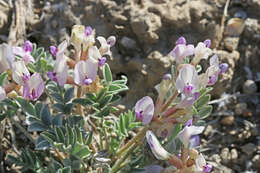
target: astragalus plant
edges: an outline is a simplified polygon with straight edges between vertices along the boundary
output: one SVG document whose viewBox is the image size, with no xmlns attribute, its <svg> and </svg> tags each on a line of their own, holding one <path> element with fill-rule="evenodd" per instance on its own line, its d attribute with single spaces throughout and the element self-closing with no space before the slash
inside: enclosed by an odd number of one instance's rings
<svg viewBox="0 0 260 173">
<path fill-rule="evenodd" d="M 204 120 L 212 111 L 212 106 L 208 105 L 210 98 L 210 91 L 220 75 L 227 70 L 228 64 L 220 64 L 217 55 L 213 55 L 210 45 L 210 39 L 200 43 L 195 47 L 190 44 L 186 44 L 186 40 L 182 37 L 177 40 L 175 48 L 168 54 L 175 60 L 170 73 L 163 76 L 161 82 L 155 87 L 158 92 L 157 100 L 146 96 L 137 101 L 135 108 L 119 115 L 118 105 L 120 98 L 119 92 L 128 90 L 126 76 L 121 76 L 120 80 L 113 80 L 112 74 L 106 60 L 112 56 L 110 49 L 115 45 L 117 39 L 113 36 L 106 38 L 100 36 L 96 37 L 94 29 L 80 25 L 74 25 L 70 41 L 64 41 L 57 46 L 51 45 L 48 52 L 27 40 L 22 47 L 15 47 L 5 44 L 0 44 L 0 120 L 9 119 L 30 141 L 27 145 L 28 147 L 22 149 L 18 155 L 9 155 L 8 159 L 23 172 L 51 173 L 104 172 L 150 172 L 157 173 L 161 172 L 196 173 L 202 172 L 209 173 L 213 167 L 207 164 L 202 154 L 196 149 L 199 144 L 199 135 L 204 129 Z M 200 60 L 209 58 L 208 68 L 203 70 L 199 64 Z M 65 53 L 69 44 L 73 45 L 73 57 L 67 57 Z M 26 125 L 17 123 L 17 116 L 26 116 L 25 121 Z"/>
</svg>

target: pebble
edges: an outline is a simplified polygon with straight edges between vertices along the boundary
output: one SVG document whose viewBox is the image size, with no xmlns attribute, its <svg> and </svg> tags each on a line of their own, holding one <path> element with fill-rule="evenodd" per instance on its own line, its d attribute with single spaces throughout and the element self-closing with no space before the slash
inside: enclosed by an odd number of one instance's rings
<svg viewBox="0 0 260 173">
<path fill-rule="evenodd" d="M 230 126 L 234 123 L 234 119 L 235 119 L 233 115 L 229 116 L 227 116 L 222 119 L 221 122 L 222 125 Z"/>
<path fill-rule="evenodd" d="M 244 20 L 240 18 L 230 18 L 232 19 L 228 20 L 227 26 L 226 26 L 224 34 L 228 36 L 239 36 L 243 31 L 245 27 Z"/>
<path fill-rule="evenodd" d="M 236 50 L 238 46 L 239 42 L 239 37 L 226 37 L 224 40 L 224 42 L 225 48 L 229 50 L 230 51 Z"/>
<path fill-rule="evenodd" d="M 257 91 L 257 87 L 256 83 L 252 80 L 248 80 L 244 83 L 243 88 L 243 92 L 247 94 L 252 94 L 256 92 Z"/>
<path fill-rule="evenodd" d="M 136 42 L 136 41 L 128 37 L 124 36 L 120 41 L 121 45 L 126 48 L 129 49 L 135 49 L 137 47 Z"/>
<path fill-rule="evenodd" d="M 254 168 L 259 169 L 260 169 L 260 155 L 258 154 L 256 155 L 252 158 L 253 166 Z"/>
<path fill-rule="evenodd" d="M 230 152 L 228 148 L 224 148 L 221 150 L 221 154 L 220 154 L 222 161 L 222 163 L 226 164 L 230 161 L 231 157 L 231 156 Z"/>
<path fill-rule="evenodd" d="M 246 112 L 247 108 L 247 104 L 245 103 L 238 103 L 237 105 L 236 103 L 235 109 L 235 113 L 238 115 L 242 115 L 245 110 Z"/>
<path fill-rule="evenodd" d="M 254 153 L 256 148 L 256 145 L 252 143 L 247 143 L 249 144 L 245 144 L 245 145 L 241 147 L 242 151 L 248 155 L 250 155 Z"/>
<path fill-rule="evenodd" d="M 238 154 L 237 150 L 233 148 L 232 150 L 231 148 L 231 160 L 235 161 L 236 159 L 237 161 L 238 155 Z"/>
</svg>

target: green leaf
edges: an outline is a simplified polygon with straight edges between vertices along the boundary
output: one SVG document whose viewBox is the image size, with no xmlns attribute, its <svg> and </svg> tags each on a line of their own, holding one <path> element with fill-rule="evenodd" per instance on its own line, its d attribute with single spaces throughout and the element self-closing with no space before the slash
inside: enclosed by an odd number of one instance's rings
<svg viewBox="0 0 260 173">
<path fill-rule="evenodd" d="M 52 118 L 50 112 L 49 106 L 47 104 L 45 105 L 44 105 L 41 111 L 40 116 L 41 120 L 44 124 L 48 126 L 52 124 Z"/>
<path fill-rule="evenodd" d="M 52 125 L 55 126 L 62 126 L 62 117 L 64 116 L 60 115 L 57 115 L 53 117 L 52 121 Z"/>
<path fill-rule="evenodd" d="M 63 98 L 59 93 L 55 92 L 54 92 L 50 94 L 55 101 L 59 103 L 63 103 Z"/>
<path fill-rule="evenodd" d="M 41 136 L 39 136 L 36 142 L 35 149 L 38 150 L 45 150 L 50 147 L 50 143 Z"/>
<path fill-rule="evenodd" d="M 110 102 L 112 103 L 116 103 L 116 102 L 120 101 L 121 97 L 120 95 L 113 95 L 113 96 Z"/>
<path fill-rule="evenodd" d="M 23 111 L 28 114 L 31 115 L 35 116 L 36 114 L 36 112 L 34 106 L 29 102 L 21 97 L 17 97 L 16 99 L 20 105 Z"/>
<path fill-rule="evenodd" d="M 82 146 L 80 150 L 76 153 L 74 154 L 77 156 L 83 159 L 87 157 L 88 157 L 91 152 L 87 146 Z"/>
<path fill-rule="evenodd" d="M 66 103 L 70 101 L 73 96 L 74 91 L 74 87 L 70 87 L 72 88 L 67 89 L 64 95 L 64 100 Z"/>
<path fill-rule="evenodd" d="M 5 80 L 7 76 L 7 72 L 2 72 L 4 73 L 0 74 L 0 86 L 2 86 L 3 85 Z"/>
<path fill-rule="evenodd" d="M 54 109 L 60 112 L 64 112 L 65 111 L 65 107 L 64 104 L 58 103 L 56 103 L 52 105 Z"/>
<path fill-rule="evenodd" d="M 45 125 L 40 122 L 35 122 L 31 123 L 28 127 L 28 131 L 30 132 L 32 132 L 37 131 L 35 132 L 45 131 L 47 128 Z"/>
<path fill-rule="evenodd" d="M 106 63 L 103 67 L 103 76 L 104 78 L 107 83 L 112 82 L 112 75 L 109 65 Z"/>
<path fill-rule="evenodd" d="M 204 96 L 200 97 L 199 98 L 196 103 L 197 104 L 195 104 L 197 109 L 198 109 L 203 106 L 207 104 L 210 100 L 211 99 L 211 95 L 209 94 L 205 94 L 207 95 L 202 95 Z"/>
<path fill-rule="evenodd" d="M 59 142 L 64 143 L 65 141 L 65 137 L 63 132 L 61 128 L 59 127 L 55 127 L 55 133 L 57 138 L 57 142 Z"/>
<path fill-rule="evenodd" d="M 83 106 L 95 104 L 93 103 L 96 103 L 87 98 L 77 98 L 73 100 L 72 103 L 77 104 L 79 104 Z"/>
<path fill-rule="evenodd" d="M 62 168 L 56 171 L 58 172 L 55 173 L 71 173 L 72 169 L 71 171 L 71 167 L 64 167 L 66 168 Z"/>
<path fill-rule="evenodd" d="M 87 137 L 85 144 L 88 146 L 91 144 L 93 137 L 93 133 L 94 132 L 90 131 Z"/>
<path fill-rule="evenodd" d="M 107 95 L 101 99 L 99 103 L 100 103 L 100 108 L 102 108 L 108 104 L 112 99 L 113 95 L 109 94 L 111 95 Z"/>
<path fill-rule="evenodd" d="M 123 114 L 120 116 L 120 122 L 119 126 L 120 124 L 120 128 L 121 134 L 122 132 L 125 136 L 126 134 L 125 121 Z"/>
<path fill-rule="evenodd" d="M 73 103 L 69 103 L 65 105 L 64 114 L 70 114 L 72 111 L 74 104 Z"/>
<path fill-rule="evenodd" d="M 95 117 L 100 118 L 101 117 L 108 116 L 110 113 L 111 108 L 112 107 L 108 106 L 106 107 L 99 112 L 98 111 L 95 115 Z"/>
<path fill-rule="evenodd" d="M 107 88 L 103 88 L 97 95 L 96 99 L 97 101 L 101 99 L 105 94 L 107 90 Z"/>
<path fill-rule="evenodd" d="M 212 105 L 209 105 L 202 107 L 198 113 L 200 117 L 200 119 L 204 119 L 208 117 L 211 113 L 213 108 Z"/>
</svg>

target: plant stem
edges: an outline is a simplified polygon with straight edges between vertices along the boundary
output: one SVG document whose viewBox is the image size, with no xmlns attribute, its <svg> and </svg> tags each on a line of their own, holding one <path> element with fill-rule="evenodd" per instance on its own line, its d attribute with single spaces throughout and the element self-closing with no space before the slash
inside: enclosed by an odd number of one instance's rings
<svg viewBox="0 0 260 173">
<path fill-rule="evenodd" d="M 133 151 L 136 147 L 136 145 L 132 145 L 127 151 L 125 154 L 126 155 L 124 155 L 119 159 L 118 159 L 114 165 L 111 170 L 111 173 L 115 173 L 121 169 L 122 167 L 121 165 L 128 157 Z"/>
<path fill-rule="evenodd" d="M 162 112 L 163 112 L 167 109 L 174 99 L 178 96 L 178 92 L 176 90 L 174 93 L 170 98 L 164 106 L 163 104 Z"/>
<path fill-rule="evenodd" d="M 120 157 L 121 154 L 125 152 L 128 148 L 132 146 L 132 144 L 133 144 L 139 141 L 145 136 L 146 132 L 148 129 L 148 127 L 144 127 L 144 128 L 140 130 L 134 138 L 133 138 L 125 145 L 117 152 L 116 156 L 119 157 Z"/>
<path fill-rule="evenodd" d="M 14 117 L 9 117 L 10 121 L 20 130 L 21 130 L 26 137 L 34 144 L 36 143 L 34 139 L 21 125 L 12 118 Z"/>
</svg>

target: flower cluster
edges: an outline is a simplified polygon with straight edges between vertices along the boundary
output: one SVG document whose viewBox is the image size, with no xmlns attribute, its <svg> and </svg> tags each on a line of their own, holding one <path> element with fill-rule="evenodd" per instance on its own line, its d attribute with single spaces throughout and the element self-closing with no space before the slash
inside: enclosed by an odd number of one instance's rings
<svg viewBox="0 0 260 173">
<path fill-rule="evenodd" d="M 207 173 L 211 171 L 212 167 L 211 165 L 207 165 L 203 155 L 198 153 L 194 148 L 199 145 L 199 134 L 203 132 L 204 128 L 203 126 L 196 126 L 196 123 L 201 115 L 199 110 L 203 109 L 198 105 L 204 97 L 205 93 L 203 94 L 208 88 L 216 83 L 220 74 L 226 72 L 228 68 L 228 64 L 224 63 L 220 64 L 217 54 L 212 55 L 213 51 L 210 49 L 211 41 L 207 40 L 198 43 L 196 47 L 191 44 L 187 44 L 184 37 L 180 37 L 177 41 L 174 49 L 169 54 L 176 62 L 174 71 L 170 74 L 165 74 L 160 84 L 155 87 L 159 94 L 155 105 L 149 96 L 144 97 L 136 103 L 135 108 L 136 118 L 142 121 L 143 125 L 148 126 L 150 130 L 146 131 L 146 138 L 152 152 L 157 159 L 162 160 L 167 160 L 180 171 L 184 173 L 197 172 L 195 173 L 202 172 Z M 183 129 L 179 131 L 176 137 L 182 144 L 180 151 L 180 158 L 174 155 L 165 150 L 158 140 L 156 135 L 162 139 L 167 139 L 179 125 L 184 125 Z M 205 71 L 205 73 L 201 72 L 200 73 L 201 67 L 199 63 L 201 59 L 209 59 L 209 66 Z M 208 114 L 213 109 L 209 106 Z"/>
<path fill-rule="evenodd" d="M 101 46 L 98 48 L 95 44 L 95 31 L 90 26 L 86 27 L 81 25 L 74 25 L 72 32 L 71 41 L 76 50 L 75 59 L 71 59 L 66 56 L 65 53 L 69 43 L 65 40 L 56 47 L 52 45 L 50 48 L 50 53 L 56 58 L 54 68 L 46 73 L 40 73 L 33 70 L 29 69 L 30 65 L 37 63 L 31 54 L 33 50 L 33 45 L 30 41 L 26 41 L 22 47 L 12 47 L 6 44 L 0 45 L 0 73 L 10 71 L 12 75 L 12 79 L 15 84 L 17 89 L 21 88 L 23 97 L 29 100 L 36 100 L 43 94 L 45 86 L 44 85 L 44 80 L 47 76 L 51 80 L 57 82 L 61 86 L 67 83 L 74 84 L 80 86 L 88 86 L 95 82 L 97 78 L 98 67 L 104 66 L 107 56 L 111 56 L 110 48 L 115 44 L 116 40 L 114 36 L 111 36 L 107 39 L 100 36 L 96 38 L 99 42 Z M 10 92 L 7 85 L 5 88 L 0 86 L 0 99 L 4 100 L 7 94 L 6 91 Z M 69 66 L 73 68 L 73 79 L 72 81 L 69 75 Z"/>
</svg>

